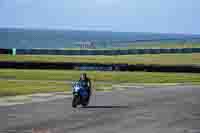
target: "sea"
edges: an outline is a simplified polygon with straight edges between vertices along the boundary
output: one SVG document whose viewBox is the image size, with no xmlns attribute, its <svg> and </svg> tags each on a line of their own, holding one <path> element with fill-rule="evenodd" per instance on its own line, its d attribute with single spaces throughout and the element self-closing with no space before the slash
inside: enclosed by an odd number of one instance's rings
<svg viewBox="0 0 200 133">
<path fill-rule="evenodd" d="M 95 47 L 96 48 L 109 48 L 126 47 L 130 45 L 131 44 L 137 43 L 154 42 L 163 42 L 164 45 L 165 43 L 166 42 L 179 42 L 183 41 L 200 42 L 200 35 L 173 34 L 148 33 L 140 32 L 142 33 L 136 32 L 122 32 L 100 31 L 87 31 L 79 30 L 81 31 L 75 30 L 60 30 L 38 29 L 27 29 L 7 28 L 0 28 L 0 48 L 12 48 L 23 49 L 40 48 L 51 49 L 76 48 L 80 48 L 80 45 L 84 44 L 88 44 L 92 43 Z"/>
</svg>

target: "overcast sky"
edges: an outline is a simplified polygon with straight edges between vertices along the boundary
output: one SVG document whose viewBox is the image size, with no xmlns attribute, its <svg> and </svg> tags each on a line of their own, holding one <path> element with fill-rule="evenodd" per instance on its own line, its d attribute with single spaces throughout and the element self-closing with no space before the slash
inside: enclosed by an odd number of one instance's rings
<svg viewBox="0 0 200 133">
<path fill-rule="evenodd" d="M 187 33 L 200 34 L 200 0 L 0 0 L 0 27 L 11 27 L 34 28 L 66 29 L 97 30 L 127 31 L 134 32 L 149 32 L 172 33 Z"/>
</svg>

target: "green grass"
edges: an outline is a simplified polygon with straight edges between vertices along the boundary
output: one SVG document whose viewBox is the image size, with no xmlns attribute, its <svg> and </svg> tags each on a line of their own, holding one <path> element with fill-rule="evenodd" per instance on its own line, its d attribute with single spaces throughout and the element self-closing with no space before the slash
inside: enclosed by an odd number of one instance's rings
<svg viewBox="0 0 200 133">
<path fill-rule="evenodd" d="M 40 82 L 34 81 L 24 82 L 20 81 L 4 80 L 0 80 L 0 96 L 10 96 L 21 95 L 37 93 L 56 92 L 65 91 L 69 91 L 70 87 L 70 85 L 65 83 L 59 82 Z"/>
<path fill-rule="evenodd" d="M 36 93 L 52 92 L 69 91 L 71 88 L 71 84 L 64 81 L 73 81 L 78 80 L 80 75 L 84 71 L 75 71 L 53 70 L 26 70 L 6 69 L 0 69 L 0 96 L 5 96 L 20 95 Z M 92 79 L 93 87 L 97 90 L 102 90 L 106 87 L 111 87 L 113 82 L 115 84 L 122 83 L 181 83 L 200 84 L 200 74 L 182 73 L 170 73 L 148 72 L 105 72 L 87 71 L 88 76 Z M 106 83 L 99 83 L 95 81 L 106 81 Z"/>
<path fill-rule="evenodd" d="M 195 53 L 191 54 L 159 54 L 135 55 L 130 55 L 110 56 L 62 56 L 56 55 L 58 56 L 52 55 L 19 55 L 15 56 L 9 55 L 0 55 L 0 61 L 25 61 L 44 62 L 76 62 L 99 63 L 118 63 L 137 64 L 149 64 L 168 65 L 186 65 L 184 64 L 191 65 L 199 65 L 200 63 L 200 53 Z"/>
<path fill-rule="evenodd" d="M 29 70 L 9 69 L 0 69 L 0 78 L 10 78 L 18 80 L 47 80 L 70 81 L 79 79 L 81 73 L 86 72 L 93 81 L 98 81 L 117 82 L 121 82 L 140 83 L 174 83 L 195 82 L 200 82 L 200 74 L 184 73 L 170 73 L 150 72 L 110 72 L 90 71 L 78 71 L 58 70 Z"/>
<path fill-rule="evenodd" d="M 38 93 L 58 92 L 64 92 L 71 91 L 71 87 L 72 85 L 73 84 L 60 81 L 41 81 L 27 80 L 29 81 L 23 80 L 25 81 L 17 80 L 0 80 L 0 97 L 5 96 L 9 96 L 24 95 Z M 108 88 L 112 89 L 112 84 L 101 84 L 97 83 L 92 86 L 96 89 L 94 90 L 101 91 L 105 89 L 103 88 Z"/>
</svg>

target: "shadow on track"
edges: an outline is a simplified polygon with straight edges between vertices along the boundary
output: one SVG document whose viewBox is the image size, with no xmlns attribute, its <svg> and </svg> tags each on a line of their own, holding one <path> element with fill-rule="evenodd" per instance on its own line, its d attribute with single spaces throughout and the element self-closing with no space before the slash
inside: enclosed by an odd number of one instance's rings
<svg viewBox="0 0 200 133">
<path fill-rule="evenodd" d="M 114 106 L 110 105 L 106 105 L 104 106 L 90 106 L 84 107 L 82 108 L 86 108 L 93 109 L 91 108 L 95 109 L 99 109 L 97 108 L 102 109 L 100 108 L 105 109 L 116 109 L 125 108 L 129 108 L 129 106 Z"/>
</svg>

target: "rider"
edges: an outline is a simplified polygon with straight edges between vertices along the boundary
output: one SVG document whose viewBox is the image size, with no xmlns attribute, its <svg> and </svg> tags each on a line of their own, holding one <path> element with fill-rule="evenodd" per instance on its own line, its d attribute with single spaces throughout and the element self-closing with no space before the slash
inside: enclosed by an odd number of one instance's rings
<svg viewBox="0 0 200 133">
<path fill-rule="evenodd" d="M 89 95 L 88 99 L 89 98 L 91 94 L 91 90 L 92 86 L 91 81 L 87 76 L 86 73 L 82 73 L 84 74 L 81 74 L 79 82 L 83 87 L 87 89 Z"/>
</svg>

